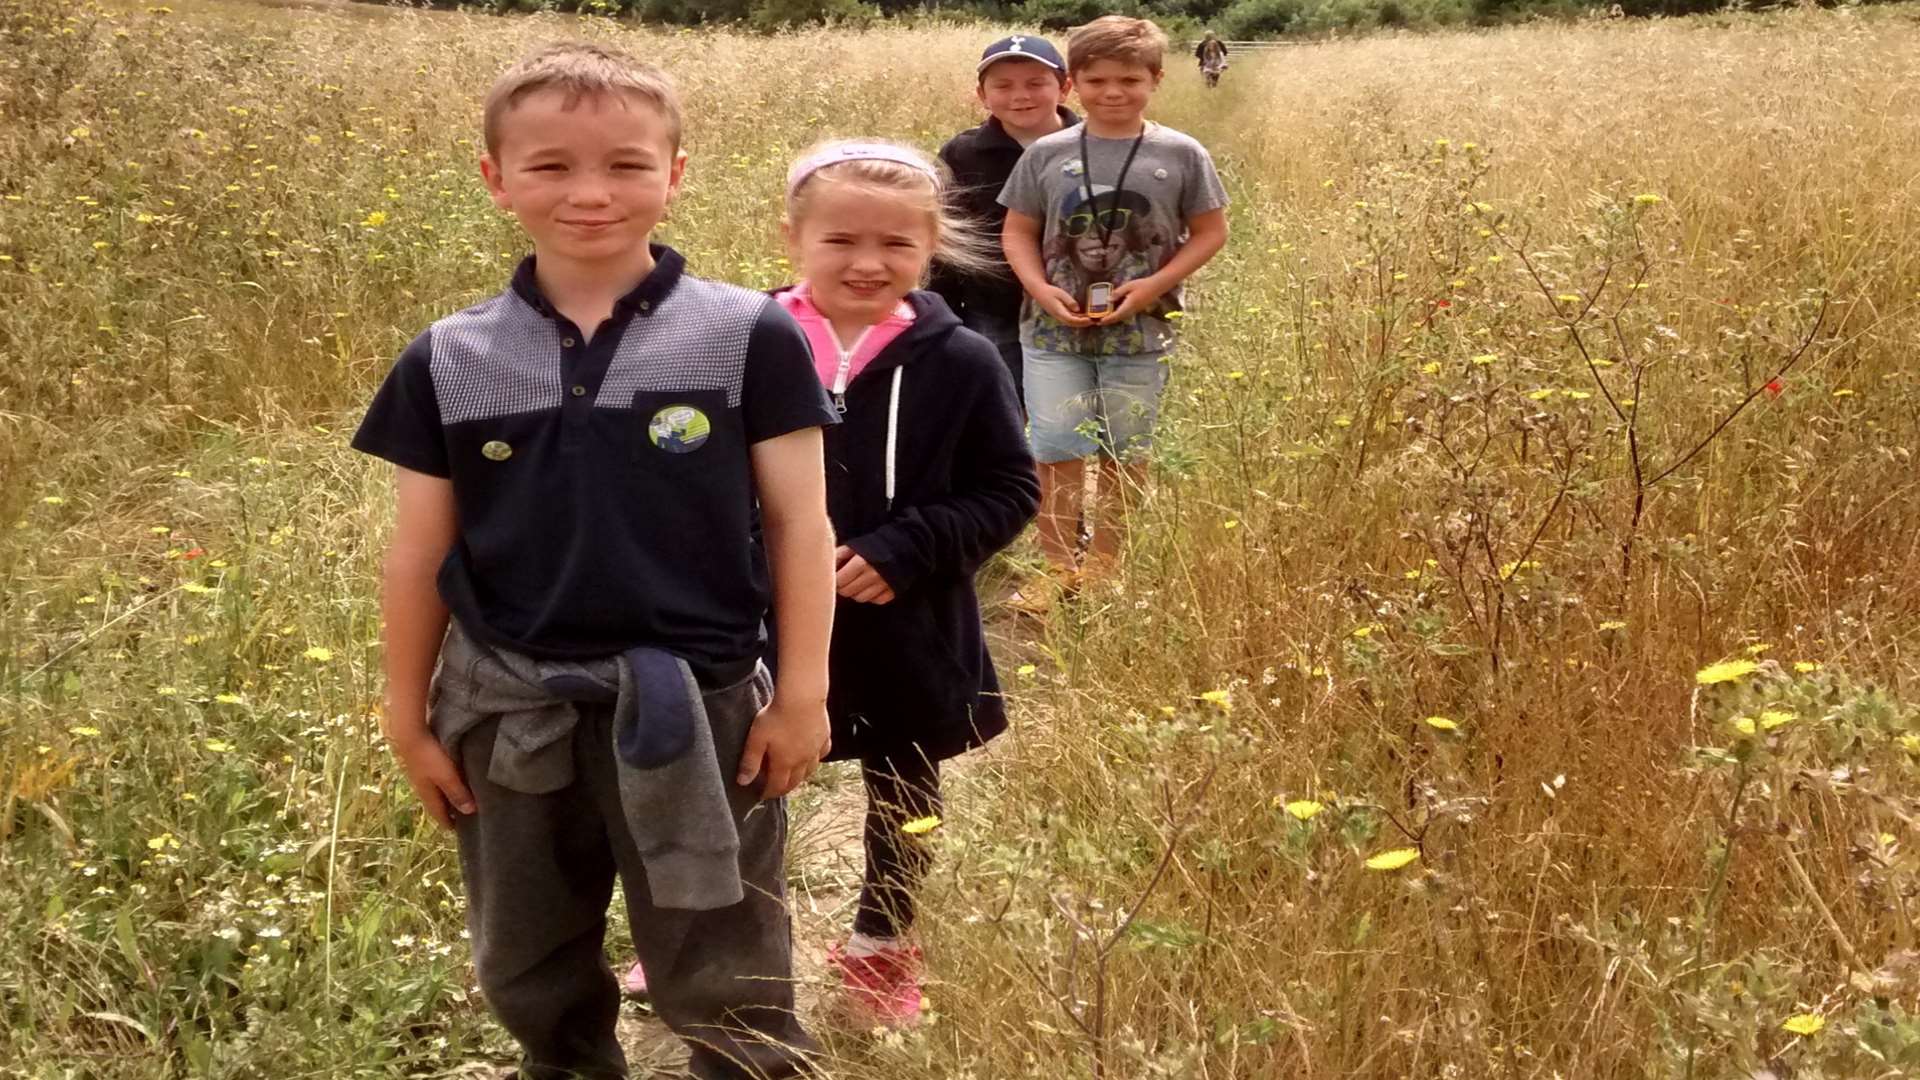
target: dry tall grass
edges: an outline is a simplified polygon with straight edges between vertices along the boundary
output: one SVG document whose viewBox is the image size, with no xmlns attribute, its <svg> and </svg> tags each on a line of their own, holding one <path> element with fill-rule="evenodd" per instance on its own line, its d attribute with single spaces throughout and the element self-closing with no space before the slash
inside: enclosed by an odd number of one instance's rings
<svg viewBox="0 0 1920 1080">
<path fill-rule="evenodd" d="M 1018 728 L 959 783 L 925 928 L 938 1021 L 909 1038 L 835 1038 L 835 1077 L 1543 1077 L 1894 1077 L 1920 1072 L 1914 933 L 1920 722 L 1911 706 L 1920 546 L 1912 451 L 1920 424 L 1920 109 L 1920 25 L 1896 10 L 1505 31 L 1298 47 L 1238 63 L 1215 95 L 1177 67 L 1156 111 L 1212 146 L 1233 191 L 1235 240 L 1194 289 L 1155 486 L 1125 579 L 1080 603 L 1007 664 Z M 608 33 L 672 68 L 688 94 L 692 183 L 667 232 L 704 273 L 767 286 L 784 274 L 773 235 L 779 177 L 792 153 L 826 133 L 876 132 L 932 144 L 970 120 L 970 28 L 756 37 L 638 32 L 553 20 L 273 9 L 199 1 L 103 11 L 29 0 L 0 13 L 0 523 L 0 670 L 8 686 L 0 758 L 0 1077 L 446 1075 L 503 1047 L 466 984 L 456 871 L 444 841 L 419 823 L 377 741 L 376 566 L 387 509 L 384 473 L 343 449 L 344 433 L 399 346 L 424 321 L 495 289 L 520 246 L 472 177 L 474 105 L 492 70 L 537 38 Z"/>
</svg>

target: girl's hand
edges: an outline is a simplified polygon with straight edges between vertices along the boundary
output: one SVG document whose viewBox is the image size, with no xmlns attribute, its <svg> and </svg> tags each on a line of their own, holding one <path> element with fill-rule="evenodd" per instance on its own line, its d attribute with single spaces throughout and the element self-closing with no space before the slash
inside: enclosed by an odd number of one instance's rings
<svg viewBox="0 0 1920 1080">
<path fill-rule="evenodd" d="M 885 604 L 895 599 L 895 593 L 883 577 L 862 557 L 843 544 L 835 549 L 836 577 L 836 590 L 840 596 L 862 603 Z"/>
<path fill-rule="evenodd" d="M 1094 324 L 1092 320 L 1080 313 L 1078 301 L 1070 294 L 1057 286 L 1049 285 L 1033 296 L 1036 304 L 1053 319 L 1065 325 L 1075 327 L 1084 327 Z"/>
<path fill-rule="evenodd" d="M 1131 280 L 1115 286 L 1112 295 L 1116 302 L 1111 311 L 1097 321 L 1102 325 L 1112 325 L 1127 322 L 1156 303 L 1168 290 L 1156 286 L 1151 277 Z"/>
</svg>

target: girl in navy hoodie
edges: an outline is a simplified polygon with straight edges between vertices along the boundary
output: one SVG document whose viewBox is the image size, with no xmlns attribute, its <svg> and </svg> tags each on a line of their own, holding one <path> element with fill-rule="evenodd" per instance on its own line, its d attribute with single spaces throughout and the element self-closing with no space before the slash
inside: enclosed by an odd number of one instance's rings
<svg viewBox="0 0 1920 1080">
<path fill-rule="evenodd" d="M 994 346 L 962 325 L 940 297 L 920 288 L 934 259 L 966 268 L 992 259 L 956 222 L 941 169 L 917 151 L 889 142 L 826 143 L 804 154 L 788 173 L 784 232 L 801 283 L 775 294 L 808 334 L 820 376 L 844 419 L 824 433 L 829 510 L 839 540 L 828 708 L 833 725 L 833 758 L 860 760 L 868 802 L 864 833 L 866 876 L 849 941 L 832 953 L 842 989 L 836 1004 L 841 1017 L 859 1026 L 911 1026 L 921 1015 L 920 958 L 907 933 L 914 919 L 913 892 L 931 861 L 925 835 L 939 823 L 939 762 L 982 744 L 1006 729 L 1004 704 L 985 642 L 973 578 L 984 561 L 1016 538 L 1038 508 L 1038 484 L 1013 383 Z"/>
</svg>

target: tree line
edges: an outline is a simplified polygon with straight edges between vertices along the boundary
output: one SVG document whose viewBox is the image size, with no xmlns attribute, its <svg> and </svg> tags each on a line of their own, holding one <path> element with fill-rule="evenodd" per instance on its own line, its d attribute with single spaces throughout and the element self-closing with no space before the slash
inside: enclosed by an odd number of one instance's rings
<svg viewBox="0 0 1920 1080">
<path fill-rule="evenodd" d="M 1017 0 L 1009 3 L 998 0 L 428 0 L 438 6 L 490 9 L 504 13 L 545 10 L 609 16 L 677 26 L 728 25 L 768 31 L 818 24 L 865 26 L 881 22 L 954 17 L 1033 25 L 1060 32 L 1108 13 L 1153 17 L 1178 40 L 1193 40 L 1209 29 L 1230 40 L 1270 39 L 1383 29 L 1499 24 L 1535 18 L 1642 17 L 1673 16 L 1796 5 L 1804 0 L 1574 0 Z M 1836 6 L 1837 0 L 1817 0 L 1823 6 Z M 1870 3 L 1892 0 L 1845 0 Z"/>
</svg>

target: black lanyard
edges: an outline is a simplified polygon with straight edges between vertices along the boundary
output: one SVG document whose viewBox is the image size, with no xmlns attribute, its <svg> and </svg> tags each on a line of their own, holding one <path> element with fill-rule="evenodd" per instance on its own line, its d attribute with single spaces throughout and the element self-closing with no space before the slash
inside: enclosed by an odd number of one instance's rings
<svg viewBox="0 0 1920 1080">
<path fill-rule="evenodd" d="M 1103 246 L 1110 243 L 1112 230 L 1105 226 L 1097 205 L 1093 182 L 1086 124 L 1082 123 L 1079 132 L 1079 141 L 1081 153 L 1083 186 L 1094 227 L 1099 230 Z M 1146 134 L 1146 129 L 1143 122 L 1142 130 L 1133 141 L 1114 185 L 1111 202 L 1113 208 L 1118 209 L 1123 194 L 1125 181 Z"/>
</svg>

